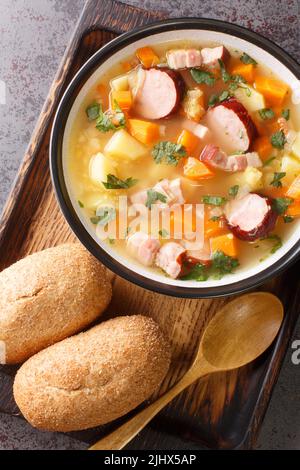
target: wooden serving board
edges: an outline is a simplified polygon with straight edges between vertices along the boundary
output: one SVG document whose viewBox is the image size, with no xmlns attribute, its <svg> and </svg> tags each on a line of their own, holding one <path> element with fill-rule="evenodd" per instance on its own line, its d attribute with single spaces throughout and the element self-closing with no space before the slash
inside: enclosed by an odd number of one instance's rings
<svg viewBox="0 0 300 470">
<path fill-rule="evenodd" d="M 249 448 L 253 447 L 284 357 L 285 351 L 297 317 L 300 293 L 297 271 L 295 266 L 263 288 L 278 294 L 285 306 L 285 320 L 277 340 L 262 357 L 254 363 L 231 373 L 214 375 L 200 381 L 183 393 L 155 418 L 150 424 L 127 448 L 134 449 L 157 449 L 192 448 L 205 446 L 215 448 Z M 89 0 L 86 5 L 53 84 L 26 153 L 14 187 L 5 207 L 0 224 L 0 270 L 30 253 L 75 239 L 57 206 L 50 179 L 48 159 L 49 138 L 53 116 L 63 92 L 70 80 L 83 63 L 99 48 L 120 33 L 163 17 L 162 13 L 145 11 L 110 0 Z M 217 309 L 229 299 L 205 300 L 195 300 L 172 298 L 144 290 L 112 274 L 114 289 L 113 300 L 104 318 L 119 314 L 141 313 L 155 318 L 172 341 L 173 351 L 173 361 L 170 371 L 158 393 L 164 391 L 182 375 L 189 365 L 204 328 Z M 0 411 L 12 414 L 19 414 L 12 395 L 12 383 L 16 368 L 5 366 L 0 369 Z M 91 444 L 124 420 L 122 419 L 109 425 L 84 432 L 70 433 L 74 437 Z"/>
</svg>

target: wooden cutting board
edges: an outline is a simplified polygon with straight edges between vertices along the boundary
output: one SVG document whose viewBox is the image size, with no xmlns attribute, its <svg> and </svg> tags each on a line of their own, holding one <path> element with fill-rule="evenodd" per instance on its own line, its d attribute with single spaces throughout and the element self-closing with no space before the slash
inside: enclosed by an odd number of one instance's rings
<svg viewBox="0 0 300 470">
<path fill-rule="evenodd" d="M 272 392 L 298 313 L 299 297 L 297 265 L 262 288 L 278 294 L 285 306 L 285 319 L 279 336 L 271 348 L 254 363 L 231 373 L 215 375 L 200 381 L 183 393 L 155 418 L 150 424 L 127 448 L 134 449 L 174 449 L 174 438 L 178 449 L 204 445 L 213 448 L 251 448 L 254 444 Z M 15 185 L 5 207 L 0 224 L 0 269 L 31 253 L 75 239 L 64 219 L 56 202 L 50 179 L 48 157 L 49 137 L 54 114 L 63 92 L 70 80 L 83 63 L 99 48 L 120 33 L 164 17 L 163 13 L 146 11 L 109 0 L 91 0 L 87 3 L 51 88 L 17 177 Z M 173 361 L 170 371 L 158 393 L 164 391 L 182 375 L 188 367 L 205 326 L 216 311 L 227 299 L 192 300 L 166 297 L 140 288 L 111 273 L 114 287 L 113 300 L 104 318 L 116 315 L 140 313 L 154 317 L 171 340 L 173 349 Z M 12 381 L 17 368 L 5 366 L 0 368 L 0 411 L 12 414 L 19 413 L 12 396 Z M 88 443 L 92 443 L 119 424 L 124 419 L 86 432 L 70 433 L 74 437 Z"/>
</svg>

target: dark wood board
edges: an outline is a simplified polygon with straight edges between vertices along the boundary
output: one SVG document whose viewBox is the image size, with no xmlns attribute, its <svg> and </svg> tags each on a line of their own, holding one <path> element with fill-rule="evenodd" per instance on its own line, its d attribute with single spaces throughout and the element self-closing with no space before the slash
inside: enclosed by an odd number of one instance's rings
<svg viewBox="0 0 300 470">
<path fill-rule="evenodd" d="M 278 294 L 285 306 L 285 320 L 277 340 L 267 352 L 253 364 L 227 374 L 217 374 L 201 380 L 183 393 L 155 418 L 140 435 L 127 448 L 172 449 L 175 436 L 179 447 L 195 446 L 217 448 L 250 448 L 254 445 L 298 315 L 299 296 L 298 264 L 262 288 Z M 80 66 L 100 47 L 120 33 L 164 17 L 163 13 L 145 11 L 113 1 L 92 0 L 87 2 L 77 27 L 49 93 L 18 174 L 15 185 L 6 204 L 0 223 L 0 270 L 28 254 L 74 238 L 57 205 L 50 181 L 48 158 L 49 137 L 54 114 L 63 91 Z M 192 300 L 171 298 L 141 289 L 112 274 L 114 289 L 113 301 L 104 317 L 107 318 L 115 314 L 140 313 L 153 316 L 171 337 L 173 349 L 173 362 L 170 371 L 158 393 L 164 391 L 180 377 L 189 366 L 203 329 L 215 312 L 227 299 Z M 0 411 L 12 414 L 19 413 L 12 396 L 12 384 L 16 368 L 5 366 L 0 369 Z M 92 443 L 122 422 L 124 418 L 109 425 L 83 432 L 71 433 L 73 437 L 88 443 Z"/>
</svg>

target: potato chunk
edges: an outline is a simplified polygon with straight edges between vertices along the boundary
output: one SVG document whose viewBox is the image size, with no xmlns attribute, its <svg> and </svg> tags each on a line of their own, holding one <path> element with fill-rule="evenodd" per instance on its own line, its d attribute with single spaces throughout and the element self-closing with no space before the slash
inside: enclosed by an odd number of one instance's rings
<svg viewBox="0 0 300 470">
<path fill-rule="evenodd" d="M 125 130 L 121 128 L 121 130 L 116 131 L 106 145 L 104 150 L 106 154 L 114 158 L 120 159 L 135 160 L 146 155 L 147 151 L 146 147 L 133 137 Z"/>
</svg>

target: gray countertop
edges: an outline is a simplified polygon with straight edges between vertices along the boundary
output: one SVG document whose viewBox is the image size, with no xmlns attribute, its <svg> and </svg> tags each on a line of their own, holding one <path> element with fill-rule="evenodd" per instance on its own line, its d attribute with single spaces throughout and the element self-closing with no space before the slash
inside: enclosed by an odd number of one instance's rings
<svg viewBox="0 0 300 470">
<path fill-rule="evenodd" d="M 0 0 L 0 35 L 1 41 L 0 64 L 0 79 L 6 83 L 6 105 L 2 105 L 0 96 L 0 211 L 4 204 L 16 174 L 40 111 L 57 68 L 83 6 L 85 0 Z M 170 11 L 173 16 L 201 16 L 227 20 L 253 29 L 272 39 L 285 49 L 300 62 L 299 33 L 299 8 L 300 4 L 298 0 L 228 0 L 132 0 L 124 2 L 148 9 L 158 9 Z M 259 449 L 300 449 L 300 365 L 293 365 L 291 358 L 293 350 L 290 346 L 288 351 L 264 421 L 257 445 Z M 0 414 L 0 449 L 78 449 L 86 447 L 77 441 L 60 434 L 38 432 L 21 419 Z M 300 339 L 300 323 L 299 321 L 293 339 Z"/>
</svg>

